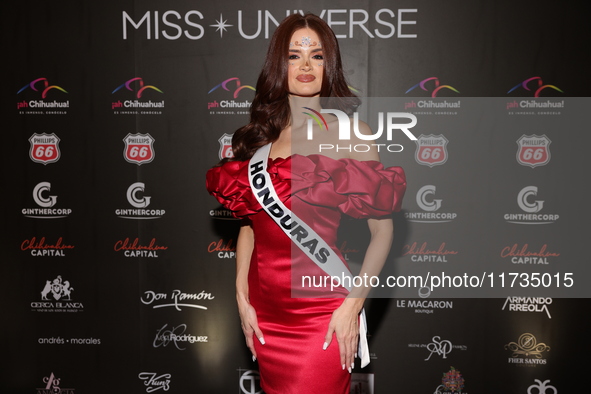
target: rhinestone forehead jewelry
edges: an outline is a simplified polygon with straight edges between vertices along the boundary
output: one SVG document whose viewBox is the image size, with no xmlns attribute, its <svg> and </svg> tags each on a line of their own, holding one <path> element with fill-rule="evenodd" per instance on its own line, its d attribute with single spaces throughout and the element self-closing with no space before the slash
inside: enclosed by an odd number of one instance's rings
<svg viewBox="0 0 591 394">
<path fill-rule="evenodd" d="M 310 37 L 306 36 L 305 36 L 301 38 L 301 43 L 297 41 L 295 41 L 295 44 L 296 46 L 305 47 L 320 45 L 319 46 L 321 45 L 315 41 L 313 42 L 312 42 Z M 290 44 L 290 48 L 292 46 L 291 42 Z"/>
</svg>

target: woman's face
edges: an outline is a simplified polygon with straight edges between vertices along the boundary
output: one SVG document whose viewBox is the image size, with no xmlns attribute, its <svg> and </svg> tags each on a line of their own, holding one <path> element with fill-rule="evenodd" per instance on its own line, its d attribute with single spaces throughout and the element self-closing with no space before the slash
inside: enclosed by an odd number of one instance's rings
<svg viewBox="0 0 591 394">
<path fill-rule="evenodd" d="M 288 67 L 288 83 L 289 93 L 296 96 L 311 97 L 318 96 L 321 90 L 324 65 L 322 46 L 318 36 L 314 31 L 308 28 L 304 28 L 295 31 L 291 38 L 289 46 Z"/>
</svg>

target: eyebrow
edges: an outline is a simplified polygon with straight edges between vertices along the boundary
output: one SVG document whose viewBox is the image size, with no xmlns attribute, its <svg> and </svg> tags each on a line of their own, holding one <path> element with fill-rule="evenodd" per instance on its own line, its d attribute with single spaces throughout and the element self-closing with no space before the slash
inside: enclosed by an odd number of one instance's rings
<svg viewBox="0 0 591 394">
<path fill-rule="evenodd" d="M 312 49 L 311 52 L 312 53 L 323 51 L 324 50 L 320 47 L 318 48 Z M 301 50 L 299 49 L 289 49 L 289 52 L 300 53 L 301 53 Z"/>
</svg>

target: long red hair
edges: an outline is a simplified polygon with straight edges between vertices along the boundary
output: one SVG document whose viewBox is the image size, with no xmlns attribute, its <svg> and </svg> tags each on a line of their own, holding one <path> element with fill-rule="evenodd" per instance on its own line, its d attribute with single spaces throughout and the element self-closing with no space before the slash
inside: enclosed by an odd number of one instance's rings
<svg viewBox="0 0 591 394">
<path fill-rule="evenodd" d="M 350 91 L 343 73 L 341 58 L 338 42 L 333 31 L 321 18 L 312 14 L 301 15 L 296 13 L 284 19 L 278 27 L 272 36 L 264 64 L 256 84 L 256 93 L 250 109 L 250 123 L 238 129 L 233 135 L 232 144 L 234 160 L 249 160 L 258 148 L 278 139 L 281 131 L 289 125 L 291 116 L 288 91 L 287 70 L 289 54 L 288 50 L 291 37 L 295 31 L 304 28 L 309 28 L 316 32 L 322 44 L 324 63 L 323 76 L 320 96 L 323 102 L 334 108 L 340 109 L 349 114 L 359 105 L 359 99 Z M 327 103 L 325 98 L 335 98 L 334 102 Z"/>
</svg>

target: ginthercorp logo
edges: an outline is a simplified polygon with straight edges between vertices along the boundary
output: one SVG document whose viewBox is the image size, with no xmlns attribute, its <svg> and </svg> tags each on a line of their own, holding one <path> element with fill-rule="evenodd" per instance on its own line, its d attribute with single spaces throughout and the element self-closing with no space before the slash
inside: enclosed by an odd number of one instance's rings
<svg viewBox="0 0 591 394">
<path fill-rule="evenodd" d="M 197 10 L 179 11 L 174 10 L 158 11 L 147 11 L 142 15 L 136 15 L 133 11 L 131 15 L 122 10 L 122 21 L 123 25 L 122 36 L 123 40 L 127 40 L 129 36 L 144 37 L 149 40 L 199 40 L 205 36 L 206 29 L 223 40 L 223 32 L 231 32 L 233 37 L 238 35 L 244 39 L 250 40 L 261 38 L 268 39 L 279 24 L 281 20 L 293 13 L 303 14 L 308 9 L 300 10 L 277 10 L 259 9 L 245 11 L 237 9 L 237 15 L 226 16 L 222 14 L 206 15 Z M 350 9 L 337 8 L 339 9 L 312 9 L 320 18 L 325 19 L 334 30 L 338 39 L 365 37 L 380 39 L 398 38 L 402 39 L 417 38 L 416 17 L 417 9 L 397 9 L 381 8 L 374 12 L 370 12 L 360 8 Z"/>
<path fill-rule="evenodd" d="M 40 300 L 31 302 L 30 304 L 32 311 L 43 312 L 80 312 L 84 310 L 84 307 L 81 302 L 74 302 L 72 299 L 72 293 L 75 289 L 68 280 L 64 280 L 60 274 L 55 279 L 46 281 L 40 293 Z"/>
<path fill-rule="evenodd" d="M 262 390 L 260 386 L 260 376 L 258 371 L 254 370 L 250 370 L 238 369 L 239 377 L 239 388 L 241 394 L 261 394 Z"/>
<path fill-rule="evenodd" d="M 169 391 L 171 384 L 171 373 L 160 374 L 153 372 L 139 372 L 138 377 L 143 383 L 146 388 L 146 393 L 151 393 L 158 390 Z"/>
<path fill-rule="evenodd" d="M 60 101 L 56 99 L 50 101 L 50 97 L 59 97 L 64 94 L 69 94 L 66 90 L 60 86 L 49 83 L 48 78 L 37 78 L 24 86 L 17 92 L 17 96 L 21 95 L 24 97 L 37 97 L 36 99 L 25 99 L 17 102 L 17 109 L 20 114 L 41 114 L 45 115 L 66 114 L 69 107 L 69 100 L 64 101 Z"/>
<path fill-rule="evenodd" d="M 550 152 L 549 147 L 551 140 L 545 135 L 540 136 L 534 135 L 526 136 L 528 135 L 522 135 L 517 141 L 518 148 L 516 157 L 519 164 L 533 168 L 545 165 L 550 162 Z"/>
<path fill-rule="evenodd" d="M 542 225 L 555 223 L 559 218 L 559 214 L 540 213 L 544 207 L 544 200 L 538 199 L 537 198 L 539 190 L 537 186 L 527 186 L 520 190 L 517 196 L 517 203 L 519 207 L 524 213 L 508 213 L 503 216 L 507 223 L 516 224 Z"/>
<path fill-rule="evenodd" d="M 224 133 L 218 140 L 220 147 L 218 154 L 220 160 L 221 160 L 225 158 L 233 158 L 234 156 L 232 148 L 232 140 L 233 134 L 230 134 Z"/>
<path fill-rule="evenodd" d="M 25 217 L 37 219 L 51 219 L 66 218 L 72 213 L 72 209 L 68 208 L 53 208 L 57 203 L 58 196 L 51 194 L 51 182 L 40 182 L 34 187 L 32 195 L 35 202 L 40 208 L 23 208 L 22 212 Z"/>
<path fill-rule="evenodd" d="M 536 76 L 527 79 L 516 85 L 510 89 L 507 93 L 508 95 L 514 91 L 525 93 L 526 92 L 533 93 L 534 98 L 540 97 L 542 91 L 548 90 L 552 91 L 557 91 L 561 93 L 565 93 L 562 90 L 555 86 L 550 84 L 544 84 L 541 77 Z"/>
<path fill-rule="evenodd" d="M 545 352 L 550 351 L 550 347 L 544 343 L 538 342 L 535 336 L 530 333 L 523 333 L 519 338 L 517 342 L 510 342 L 505 345 L 505 349 L 510 351 L 511 355 L 508 359 L 508 364 L 515 364 L 524 366 L 547 365 L 547 360 L 543 357 Z"/>
<path fill-rule="evenodd" d="M 153 85 L 145 84 L 142 78 L 138 77 L 134 77 L 115 88 L 111 93 L 115 95 L 125 95 L 134 97 L 134 99 L 127 99 L 123 101 L 120 99 L 111 103 L 111 108 L 115 114 L 129 114 L 133 115 L 142 114 L 149 114 L 160 115 L 165 107 L 165 100 L 156 101 L 152 101 L 152 99 L 164 93 L 161 89 Z M 154 94 L 149 94 L 146 92 L 154 92 Z"/>
<path fill-rule="evenodd" d="M 252 98 L 249 100 L 244 98 L 248 96 L 244 94 L 245 90 L 255 91 L 255 88 L 250 85 L 243 85 L 238 77 L 231 77 L 218 84 L 209 90 L 208 93 L 213 101 L 208 101 L 207 108 L 210 114 L 222 115 L 235 114 L 240 115 L 249 114 L 249 110 L 252 104 Z M 238 98 L 242 95 L 241 99 Z"/>
<path fill-rule="evenodd" d="M 549 319 L 551 319 L 551 315 L 549 310 L 548 305 L 552 304 L 552 298 L 542 297 L 524 297 L 508 296 L 503 305 L 502 310 L 521 312 L 540 313 L 546 313 Z"/>
<path fill-rule="evenodd" d="M 138 133 L 134 134 L 128 133 L 126 137 L 123 140 L 125 145 L 123 154 L 126 161 L 130 163 L 139 165 L 152 162 L 155 156 L 155 153 L 153 145 L 156 140 L 149 134 L 144 134 Z"/>
<path fill-rule="evenodd" d="M 351 123 L 353 126 L 353 132 L 355 137 L 360 140 L 376 142 L 385 133 L 388 142 L 392 141 L 394 136 L 393 132 L 396 130 L 402 131 L 410 140 L 416 141 L 417 139 L 409 129 L 413 127 L 417 124 L 417 119 L 415 115 L 409 113 L 393 112 L 380 112 L 377 114 L 378 120 L 378 130 L 373 134 L 362 134 L 359 127 L 359 114 L 355 112 L 352 120 L 345 112 L 335 109 L 327 109 L 323 108 L 318 111 L 308 107 L 303 107 L 303 114 L 309 116 L 307 123 L 307 140 L 314 140 L 314 129 L 324 130 L 329 128 L 329 124 L 321 114 L 331 114 L 337 117 L 339 141 L 345 143 L 341 144 L 319 144 L 319 153 L 328 151 L 367 152 L 374 148 L 379 152 L 389 152 L 393 153 L 402 152 L 404 148 L 402 144 L 385 144 L 381 143 L 361 144 L 347 144 L 346 142 L 351 140 Z M 410 122 L 404 123 L 395 120 L 396 119 L 410 119 Z"/>
<path fill-rule="evenodd" d="M 442 199 L 435 198 L 437 187 L 433 185 L 425 185 L 419 189 L 416 195 L 416 200 L 418 207 L 424 212 L 406 212 L 405 216 L 410 222 L 421 223 L 426 223 L 430 224 L 435 223 L 445 223 L 450 222 L 456 219 L 458 213 L 442 212 L 438 212 L 443 204 Z"/>
<path fill-rule="evenodd" d="M 29 138 L 30 146 L 29 154 L 32 161 L 46 165 L 50 163 L 55 163 L 60 159 L 61 153 L 59 147 L 60 138 L 55 133 L 49 134 L 44 133 L 40 134 L 35 133 Z"/>
<path fill-rule="evenodd" d="M 442 384 L 438 386 L 434 392 L 434 394 L 444 394 L 457 393 L 468 394 L 464 390 L 465 380 L 462 376 L 459 370 L 456 370 L 452 365 L 449 371 L 443 374 L 442 381 L 441 379 Z"/>
<path fill-rule="evenodd" d="M 421 134 L 415 142 L 417 146 L 415 154 L 415 159 L 418 164 L 429 166 L 431 168 L 437 165 L 442 165 L 447 161 L 448 157 L 447 147 L 449 140 L 443 135 L 433 135 L 435 134 L 425 135 Z"/>
<path fill-rule="evenodd" d="M 43 378 L 44 387 L 37 388 L 37 394 L 47 394 L 51 393 L 68 394 L 75 394 L 75 388 L 69 388 L 61 387 L 61 378 L 55 376 L 53 372 L 51 372 L 50 376 Z"/>
<path fill-rule="evenodd" d="M 117 209 L 115 212 L 118 217 L 124 219 L 159 219 L 165 214 L 165 210 L 161 209 L 147 209 L 150 204 L 152 197 L 144 195 L 145 189 L 145 184 L 141 182 L 136 182 L 128 187 L 126 195 L 129 204 L 135 208 L 131 209 Z"/>
</svg>

